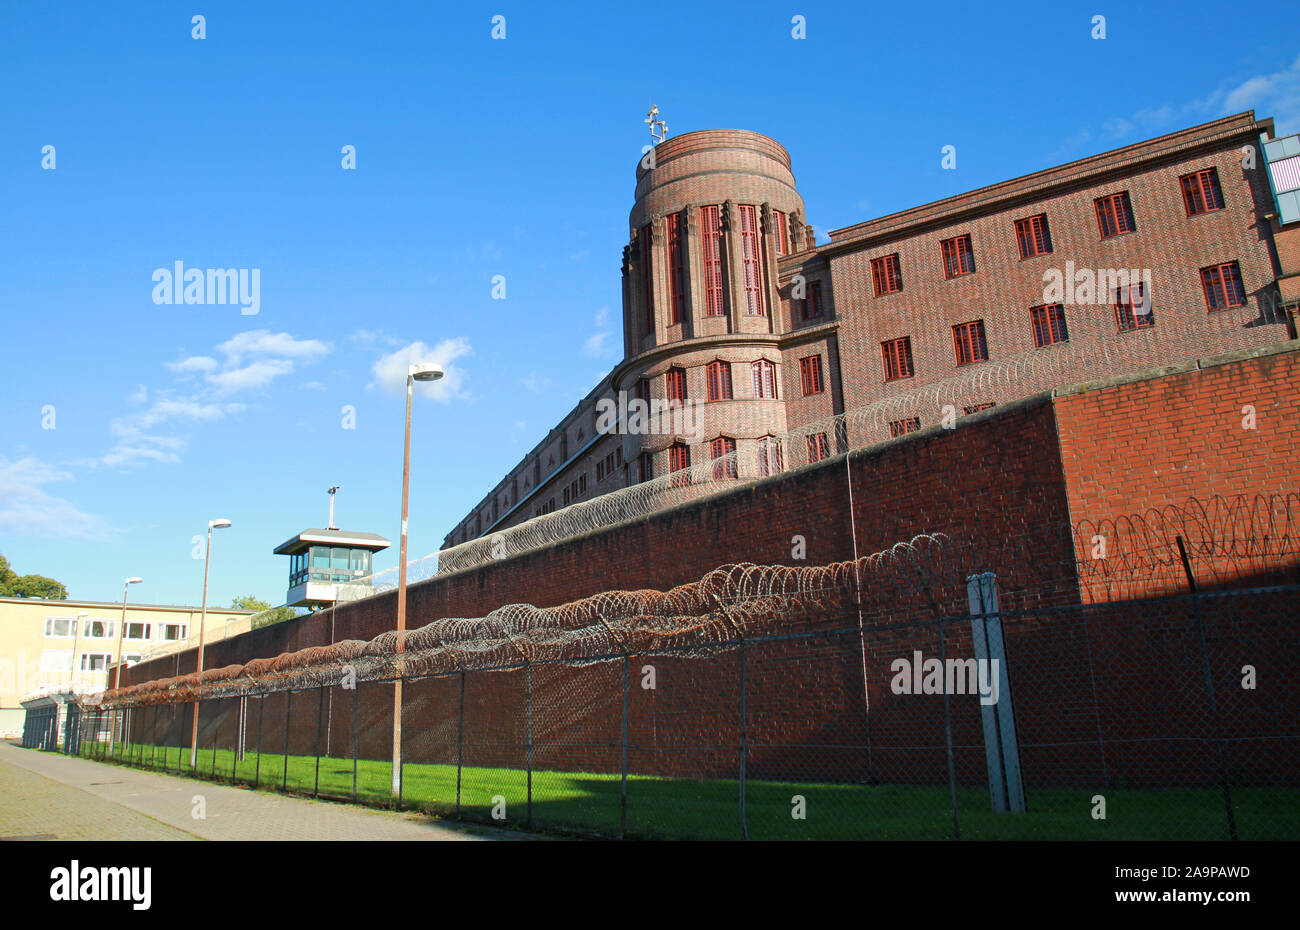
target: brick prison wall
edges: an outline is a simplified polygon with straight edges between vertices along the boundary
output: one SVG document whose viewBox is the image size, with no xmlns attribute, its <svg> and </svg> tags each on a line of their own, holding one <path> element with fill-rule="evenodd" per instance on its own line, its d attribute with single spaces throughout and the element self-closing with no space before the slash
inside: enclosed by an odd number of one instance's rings
<svg viewBox="0 0 1300 930">
<path fill-rule="evenodd" d="M 948 578 L 899 576 L 866 593 L 863 608 L 868 633 L 749 645 L 745 657 L 751 778 L 940 784 L 947 778 L 941 695 L 895 695 L 890 688 L 893 660 L 940 653 L 933 616 L 965 614 L 965 571 L 997 571 L 1003 609 L 1021 612 L 1006 624 L 1008 653 L 1026 774 L 1033 787 L 1091 784 L 1186 785 L 1217 777 L 1207 764 L 1207 709 L 1192 605 L 1185 598 L 1085 606 L 1074 571 L 1072 539 L 1043 529 L 1181 501 L 1189 494 L 1267 492 L 1296 471 L 1293 445 L 1300 353 L 1274 350 L 1139 381 L 1121 379 L 1052 397 L 1042 395 L 961 419 L 956 429 L 929 428 L 850 456 L 858 552 L 865 555 L 926 530 L 978 541 L 979 561 L 954 561 Z M 791 537 L 804 536 L 807 565 L 852 558 L 845 459 L 839 458 L 477 570 L 414 584 L 407 595 L 411 628 L 445 616 L 475 617 L 507 602 L 553 605 L 609 589 L 671 588 L 728 561 L 794 565 Z M 534 768 L 608 773 L 618 771 L 621 747 L 621 661 L 467 674 L 463 738 L 466 765 L 515 768 L 523 764 L 526 676 L 533 675 Z M 1300 712 L 1300 693 L 1290 686 L 1297 597 L 1286 592 L 1220 600 L 1202 609 L 1234 772 L 1280 783 L 1295 766 L 1253 764 L 1270 744 L 1270 759 L 1300 761 L 1277 727 Z M 632 658 L 629 699 L 630 770 L 638 773 L 691 778 L 735 777 L 739 742 L 739 652 Z M 344 639 L 366 639 L 392 628 L 395 595 L 390 593 L 215 643 L 206 650 L 209 668 Z M 408 759 L 449 763 L 459 723 L 459 678 L 455 675 L 408 685 Z M 970 696 L 952 699 L 958 780 L 979 785 L 985 776 L 978 702 Z M 386 759 L 392 710 L 391 685 L 361 685 L 361 756 Z M 325 737 L 334 755 L 351 753 L 353 695 L 330 688 Z M 314 752 L 316 694 L 296 694 L 290 745 Z M 193 652 L 142 664 L 124 672 L 128 683 L 194 670 Z M 949 656 L 972 656 L 969 622 L 948 623 L 943 646 Z M 1271 689 L 1251 693 L 1240 688 L 1240 669 L 1248 663 L 1267 670 Z M 1257 429 L 1238 435 L 1246 395 L 1257 405 Z M 853 628 L 857 616 L 824 619 L 825 628 Z M 1170 449 L 1179 468 L 1150 475 Z M 641 688 L 644 665 L 654 665 L 657 688 Z M 266 714 L 283 714 L 284 694 L 268 698 Z M 266 738 L 284 741 L 274 726 Z"/>
<path fill-rule="evenodd" d="M 1300 486 L 1300 357 L 1300 345 L 1294 341 L 1236 356 L 1224 356 L 1183 364 L 1163 376 L 1088 385 L 1055 399 L 1062 465 L 1073 521 L 1099 521 L 1126 513 L 1139 513 L 1183 504 L 1187 499 L 1266 493 Z M 1293 569 L 1258 575 L 1251 558 L 1239 557 L 1233 560 L 1217 559 L 1205 581 L 1269 583 L 1299 580 Z M 1237 527 L 1220 527 L 1221 534 L 1239 534 L 1240 555 L 1253 532 L 1256 548 L 1266 542 L 1260 529 L 1250 530 L 1249 520 L 1239 519 Z M 1154 585 L 1148 593 L 1166 593 L 1168 586 Z M 1193 566 L 1202 560 L 1192 551 Z"/>
</svg>

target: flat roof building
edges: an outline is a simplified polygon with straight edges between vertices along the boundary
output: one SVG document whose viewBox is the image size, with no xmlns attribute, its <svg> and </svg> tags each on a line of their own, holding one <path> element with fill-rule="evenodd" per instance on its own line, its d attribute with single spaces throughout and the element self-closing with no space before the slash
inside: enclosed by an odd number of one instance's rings
<svg viewBox="0 0 1300 930">
<path fill-rule="evenodd" d="M 1273 122 L 1246 112 L 830 232 L 830 242 L 816 243 L 786 150 L 768 136 L 741 130 L 705 130 L 665 139 L 639 165 L 622 264 L 624 359 L 446 535 L 444 549 L 672 472 L 719 460 L 714 477 L 753 480 L 1062 385 L 1293 339 L 1300 287 L 1299 145 L 1273 139 Z M 637 429 L 628 412 L 637 403 L 684 414 L 657 427 Z M 611 424 L 601 411 L 620 411 Z"/>
<path fill-rule="evenodd" d="M 119 658 L 129 664 L 189 647 L 197 638 L 201 607 L 127 603 L 125 629 L 119 631 L 123 613 L 122 601 L 54 600 L 0 597 L 0 738 L 20 735 L 24 712 L 20 702 L 30 698 L 59 693 L 93 694 L 104 690 L 109 683 L 109 673 Z M 247 631 L 257 611 L 208 606 L 205 639 L 208 643 Z"/>
</svg>

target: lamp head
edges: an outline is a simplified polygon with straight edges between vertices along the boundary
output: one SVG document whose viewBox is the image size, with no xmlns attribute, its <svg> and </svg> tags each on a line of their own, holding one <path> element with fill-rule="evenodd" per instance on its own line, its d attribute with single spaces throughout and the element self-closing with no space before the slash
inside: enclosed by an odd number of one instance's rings
<svg viewBox="0 0 1300 930">
<path fill-rule="evenodd" d="M 414 380 L 419 381 L 435 381 L 443 377 L 444 373 L 443 369 L 438 365 L 434 363 L 417 363 L 409 366 L 408 372 L 408 376 Z"/>
<path fill-rule="evenodd" d="M 230 527 L 232 524 L 229 519 L 220 518 L 210 521 L 209 528 L 223 528 Z"/>
<path fill-rule="evenodd" d="M 128 585 L 133 584 L 142 583 L 143 579 L 139 577 L 133 577 L 135 576 L 125 579 L 125 584 Z"/>
</svg>

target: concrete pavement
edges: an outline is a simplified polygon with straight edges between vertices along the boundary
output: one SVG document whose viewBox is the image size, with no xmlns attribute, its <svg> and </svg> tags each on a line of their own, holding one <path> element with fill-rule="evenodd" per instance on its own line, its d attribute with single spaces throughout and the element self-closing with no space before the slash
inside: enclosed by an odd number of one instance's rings
<svg viewBox="0 0 1300 930">
<path fill-rule="evenodd" d="M 295 798 L 23 748 L 12 742 L 0 742 L 0 839 L 123 840 L 420 840 L 523 839 L 525 835 L 486 828 L 472 828 L 435 821 L 419 813 L 382 811 L 344 804 Z"/>
</svg>

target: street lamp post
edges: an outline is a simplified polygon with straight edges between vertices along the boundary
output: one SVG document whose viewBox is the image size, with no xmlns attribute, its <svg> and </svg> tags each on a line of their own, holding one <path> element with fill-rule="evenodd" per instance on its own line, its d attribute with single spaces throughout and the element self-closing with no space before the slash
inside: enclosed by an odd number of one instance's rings
<svg viewBox="0 0 1300 930">
<path fill-rule="evenodd" d="M 74 644 L 72 652 L 72 665 L 70 677 L 69 688 L 73 693 L 77 693 L 77 683 L 80 677 L 78 673 L 77 662 L 77 652 L 79 640 L 79 636 L 85 619 L 90 615 L 84 612 L 76 615 L 74 622 Z"/>
<path fill-rule="evenodd" d="M 127 595 L 131 584 L 141 583 L 143 578 L 133 576 L 125 579 L 122 609 L 116 653 L 117 664 L 115 670 L 113 690 L 117 690 L 120 686 L 120 677 L 123 661 L 122 650 L 126 620 Z M 116 730 L 116 718 L 114 726 L 110 728 L 109 753 L 111 757 L 114 746 L 114 741 Z M 115 718 L 118 713 L 115 709 Z"/>
<path fill-rule="evenodd" d="M 232 525 L 229 519 L 219 518 L 209 522 L 207 540 L 205 551 L 205 567 L 197 663 L 198 683 L 195 696 L 191 749 L 191 769 L 197 766 L 197 744 L 202 672 L 204 660 L 204 636 L 206 621 L 206 606 L 212 534 L 213 528 L 225 528 Z"/>
<path fill-rule="evenodd" d="M 409 489 L 411 412 L 414 381 L 435 381 L 443 377 L 444 372 L 440 366 L 430 363 L 417 363 L 409 366 L 406 387 L 406 409 L 402 501 L 401 531 L 399 551 L 399 580 L 397 598 L 397 634 L 396 652 L 400 655 L 404 649 L 404 636 L 406 621 L 407 534 Z M 397 674 L 394 693 L 393 731 L 392 796 L 397 799 L 401 796 L 402 722 L 402 687 L 403 671 L 399 657 L 397 664 Z"/>
</svg>

